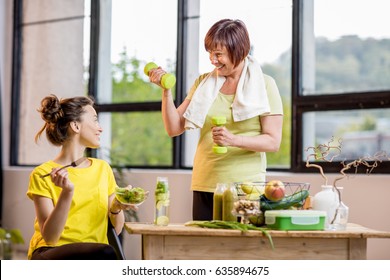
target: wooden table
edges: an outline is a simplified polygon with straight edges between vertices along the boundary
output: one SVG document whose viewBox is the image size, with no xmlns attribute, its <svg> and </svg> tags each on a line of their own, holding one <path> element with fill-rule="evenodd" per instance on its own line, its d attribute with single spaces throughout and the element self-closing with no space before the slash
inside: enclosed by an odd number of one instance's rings
<svg viewBox="0 0 390 280">
<path fill-rule="evenodd" d="M 348 224 L 346 231 L 288 231 L 268 230 L 274 243 L 274 248 L 272 248 L 268 239 L 259 231 L 242 232 L 238 230 L 212 229 L 185 226 L 181 224 L 171 224 L 167 226 L 156 226 L 152 224 L 127 222 L 124 226 L 129 234 L 142 234 L 142 258 L 150 260 L 166 259 L 171 260 L 177 259 L 188 260 L 200 260 L 204 259 L 211 260 L 227 259 L 274 260 L 278 259 L 283 260 L 291 259 L 328 260 L 359 259 L 366 259 L 367 238 L 390 238 L 390 232 L 372 230 L 356 224 Z"/>
</svg>

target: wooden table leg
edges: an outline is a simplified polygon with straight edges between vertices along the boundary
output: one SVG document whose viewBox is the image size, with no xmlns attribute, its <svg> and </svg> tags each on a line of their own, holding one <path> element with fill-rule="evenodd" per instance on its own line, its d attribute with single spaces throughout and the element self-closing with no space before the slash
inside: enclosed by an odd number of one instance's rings
<svg viewBox="0 0 390 280">
<path fill-rule="evenodd" d="M 367 258 L 367 239 L 363 238 L 358 238 L 360 239 L 355 238 L 351 238 L 350 240 L 349 238 L 349 259 L 354 260 L 366 260 Z"/>
</svg>

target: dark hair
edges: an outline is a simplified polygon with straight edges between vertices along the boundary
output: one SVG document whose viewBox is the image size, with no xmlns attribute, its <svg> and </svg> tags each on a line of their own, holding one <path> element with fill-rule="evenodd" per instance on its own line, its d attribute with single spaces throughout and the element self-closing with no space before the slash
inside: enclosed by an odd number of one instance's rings
<svg viewBox="0 0 390 280">
<path fill-rule="evenodd" d="M 76 121 L 81 121 L 81 117 L 85 112 L 84 107 L 88 105 L 94 106 L 94 102 L 92 98 L 84 96 L 82 96 L 64 99 L 59 100 L 56 95 L 50 95 L 42 99 L 41 104 L 41 108 L 37 111 L 41 113 L 41 118 L 46 122 L 35 137 L 36 143 L 45 129 L 49 142 L 56 146 L 61 146 L 68 138 L 68 131 L 69 123 Z"/>
<path fill-rule="evenodd" d="M 215 49 L 220 46 L 221 47 L 226 47 L 230 59 L 234 65 L 234 67 L 238 66 L 241 61 L 249 54 L 250 48 L 250 41 L 248 32 L 246 27 L 244 23 L 240 20 L 222 19 L 214 24 L 207 33 L 205 37 L 204 43 L 206 51 L 210 51 Z"/>
</svg>

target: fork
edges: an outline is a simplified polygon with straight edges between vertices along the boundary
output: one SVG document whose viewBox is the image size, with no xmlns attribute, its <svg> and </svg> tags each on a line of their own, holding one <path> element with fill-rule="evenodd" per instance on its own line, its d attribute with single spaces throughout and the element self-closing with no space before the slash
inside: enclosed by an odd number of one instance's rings
<svg viewBox="0 0 390 280">
<path fill-rule="evenodd" d="M 64 166 L 57 170 L 57 172 L 63 169 L 70 167 L 75 167 L 79 165 L 87 159 L 86 157 L 83 157 L 69 164 Z M 50 172 L 44 175 L 41 175 L 40 178 L 43 178 L 52 174 L 52 172 Z"/>
</svg>

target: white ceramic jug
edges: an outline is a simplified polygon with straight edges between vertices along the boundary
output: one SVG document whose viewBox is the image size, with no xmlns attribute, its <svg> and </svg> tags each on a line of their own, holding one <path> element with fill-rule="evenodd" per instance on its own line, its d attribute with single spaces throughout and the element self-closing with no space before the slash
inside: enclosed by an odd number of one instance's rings
<svg viewBox="0 0 390 280">
<path fill-rule="evenodd" d="M 330 221 L 332 221 L 334 217 L 335 213 L 336 210 L 339 204 L 338 196 L 334 189 L 332 185 L 323 185 L 321 186 L 322 190 L 321 191 L 314 195 L 312 205 L 313 210 L 326 211 L 327 215 L 325 219 L 325 229 L 331 229 L 330 226 Z"/>
</svg>

